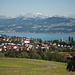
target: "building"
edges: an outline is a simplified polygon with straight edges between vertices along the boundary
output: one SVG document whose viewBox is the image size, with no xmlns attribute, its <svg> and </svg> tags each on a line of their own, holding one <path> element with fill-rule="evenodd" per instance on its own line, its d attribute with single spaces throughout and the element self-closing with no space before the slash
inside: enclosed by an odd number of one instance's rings
<svg viewBox="0 0 75 75">
<path fill-rule="evenodd" d="M 30 43 L 30 39 L 26 39 L 24 42 L 25 44 L 29 44 Z"/>
</svg>

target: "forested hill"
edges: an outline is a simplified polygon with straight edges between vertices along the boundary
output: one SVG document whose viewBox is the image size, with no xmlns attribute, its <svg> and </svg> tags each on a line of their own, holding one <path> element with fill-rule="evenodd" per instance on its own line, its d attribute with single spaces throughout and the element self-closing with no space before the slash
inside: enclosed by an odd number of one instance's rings
<svg viewBox="0 0 75 75">
<path fill-rule="evenodd" d="M 51 33 L 49 32 L 57 33 L 61 33 L 59 32 L 64 33 L 74 33 L 75 31 L 75 19 L 68 18 L 56 17 L 51 17 L 42 19 L 36 18 L 31 18 L 19 17 L 21 18 L 18 17 L 16 18 L 4 19 L 0 19 L 0 31 L 7 31 L 12 32 L 10 31 L 21 32 L 32 32 L 43 33 L 41 32 L 46 33 Z"/>
</svg>

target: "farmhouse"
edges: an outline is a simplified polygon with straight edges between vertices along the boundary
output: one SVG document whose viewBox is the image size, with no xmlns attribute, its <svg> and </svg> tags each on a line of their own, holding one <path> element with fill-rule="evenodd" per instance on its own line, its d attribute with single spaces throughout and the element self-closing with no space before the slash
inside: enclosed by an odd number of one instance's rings
<svg viewBox="0 0 75 75">
<path fill-rule="evenodd" d="M 72 58 L 75 54 L 75 53 L 68 53 L 64 55 L 68 58 Z"/>
</svg>

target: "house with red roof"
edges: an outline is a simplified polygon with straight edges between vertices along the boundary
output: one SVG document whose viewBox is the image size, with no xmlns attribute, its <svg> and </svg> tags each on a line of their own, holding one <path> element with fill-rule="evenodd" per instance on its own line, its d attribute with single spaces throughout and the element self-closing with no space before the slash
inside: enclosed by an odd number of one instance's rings
<svg viewBox="0 0 75 75">
<path fill-rule="evenodd" d="M 68 58 L 71 58 L 73 56 L 70 54 L 66 54 L 64 55 Z"/>
</svg>

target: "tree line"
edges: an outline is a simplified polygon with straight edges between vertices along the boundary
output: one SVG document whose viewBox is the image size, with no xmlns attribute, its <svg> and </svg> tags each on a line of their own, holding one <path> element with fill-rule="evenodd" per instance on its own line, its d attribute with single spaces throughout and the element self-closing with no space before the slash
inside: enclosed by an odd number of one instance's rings
<svg viewBox="0 0 75 75">
<path fill-rule="evenodd" d="M 14 49 L 11 49 L 7 51 L 3 51 L 2 49 L 1 54 L 2 52 L 5 56 L 5 57 L 18 58 L 24 58 L 37 59 L 47 60 L 52 61 L 65 62 L 67 61 L 65 60 L 67 60 L 65 56 L 57 51 L 56 50 L 52 52 L 51 50 L 41 49 L 41 47 L 40 47 L 37 49 L 24 50 L 20 50 L 18 51 Z"/>
</svg>

